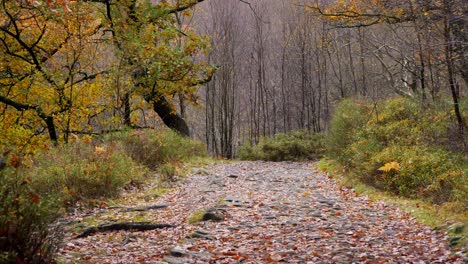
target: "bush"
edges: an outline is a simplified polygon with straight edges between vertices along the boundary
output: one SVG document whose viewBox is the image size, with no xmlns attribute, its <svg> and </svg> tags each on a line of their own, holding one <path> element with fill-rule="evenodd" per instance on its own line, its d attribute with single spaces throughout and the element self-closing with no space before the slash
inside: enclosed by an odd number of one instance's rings
<svg viewBox="0 0 468 264">
<path fill-rule="evenodd" d="M 441 203 L 451 201 L 461 201 L 465 198 L 460 196 L 466 190 L 464 170 L 466 171 L 466 162 L 463 169 L 463 158 L 458 155 L 450 153 L 440 148 L 425 146 L 413 146 L 391 145 L 372 157 L 369 162 L 371 168 L 382 167 L 391 162 L 396 162 L 400 168 L 388 171 L 380 170 L 369 172 L 369 175 L 374 175 L 374 184 L 382 188 L 407 197 L 417 198 L 418 197 L 426 198 L 436 203 Z"/>
<path fill-rule="evenodd" d="M 7 167 L 5 162 L 2 170 L 0 166 L 0 263 L 48 263 L 53 261 L 54 254 L 60 239 L 54 229 L 48 226 L 55 221 L 59 215 L 59 204 L 54 197 L 44 196 L 39 195 L 33 186 L 33 180 L 27 176 L 24 168 L 21 164 L 20 158 L 12 153 L 9 158 Z"/>
<path fill-rule="evenodd" d="M 137 163 L 141 163 L 153 168 L 159 168 L 165 180 L 172 180 L 177 170 L 174 165 L 196 156 L 206 156 L 207 153 L 202 144 L 180 136 L 173 132 L 165 130 L 157 133 L 149 130 L 137 132 L 123 133 L 99 140 L 81 139 L 67 145 L 43 150 L 36 150 L 34 156 L 25 155 L 21 158 L 13 154 L 7 159 L 0 157 L 0 263 L 48 263 L 53 262 L 54 253 L 61 239 L 52 224 L 64 212 L 63 208 L 73 206 L 78 202 L 84 202 L 116 196 L 124 187 L 141 183 L 144 179 L 148 169 Z"/>
<path fill-rule="evenodd" d="M 466 203 L 467 199 L 467 163 L 462 154 L 450 151 L 449 147 L 442 143 L 450 141 L 448 132 L 451 126 L 450 112 L 448 108 L 429 106 L 423 106 L 409 99 L 403 98 L 394 98 L 378 103 L 376 107 L 364 106 L 356 101 L 344 100 L 335 111 L 327 141 L 329 146 L 328 155 L 337 160 L 353 175 L 379 188 L 404 196 L 415 198 L 424 198 L 435 203 L 440 203 L 452 201 Z"/>
<path fill-rule="evenodd" d="M 353 142 L 355 141 L 355 137 L 357 133 L 366 123 L 371 112 L 371 108 L 362 102 L 355 101 L 350 99 L 346 99 L 337 106 L 333 115 L 330 126 L 330 130 L 327 135 L 326 141 L 327 151 L 328 155 L 341 161 L 345 161 L 348 157 L 347 153 L 342 151 Z"/>
<path fill-rule="evenodd" d="M 58 147 L 36 155 L 31 174 L 33 180 L 36 187 L 37 191 L 43 195 L 49 195 L 60 194 L 58 198 L 67 205 L 73 205 L 77 201 L 103 198 L 116 196 L 122 188 L 128 185 L 141 183 L 147 171 L 130 158 L 125 152 L 121 144 L 114 142 L 103 144 L 97 144 L 78 142 L 64 146 Z"/>
<path fill-rule="evenodd" d="M 151 169 L 155 170 L 163 164 L 168 163 L 174 163 L 187 161 L 194 157 L 204 156 L 208 156 L 207 150 L 201 143 L 179 135 L 171 130 L 162 130 L 160 131 L 148 130 L 142 131 L 133 131 L 130 135 L 120 139 L 122 142 L 128 154 L 136 161 L 146 166 Z"/>
<path fill-rule="evenodd" d="M 287 134 L 278 134 L 272 138 L 262 138 L 257 146 L 246 144 L 241 147 L 238 154 L 240 159 L 245 160 L 291 161 L 312 160 L 320 158 L 324 152 L 324 136 L 321 134 L 312 134 L 306 131 L 294 131 Z"/>
</svg>

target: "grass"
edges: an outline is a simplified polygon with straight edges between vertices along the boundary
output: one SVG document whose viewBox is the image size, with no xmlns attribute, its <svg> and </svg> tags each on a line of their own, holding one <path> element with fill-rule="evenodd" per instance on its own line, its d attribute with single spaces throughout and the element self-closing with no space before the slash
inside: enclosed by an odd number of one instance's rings
<svg viewBox="0 0 468 264">
<path fill-rule="evenodd" d="M 116 197 L 124 187 L 143 183 L 148 173 L 147 169 L 139 165 L 128 156 L 125 152 L 122 145 L 116 142 L 109 142 L 104 144 L 76 142 L 65 146 L 61 146 L 36 155 L 32 167 L 28 171 L 33 181 L 39 195 L 50 197 L 59 194 L 57 198 L 67 207 L 74 206 L 78 202 L 87 203 L 95 199 L 102 199 Z"/>
</svg>

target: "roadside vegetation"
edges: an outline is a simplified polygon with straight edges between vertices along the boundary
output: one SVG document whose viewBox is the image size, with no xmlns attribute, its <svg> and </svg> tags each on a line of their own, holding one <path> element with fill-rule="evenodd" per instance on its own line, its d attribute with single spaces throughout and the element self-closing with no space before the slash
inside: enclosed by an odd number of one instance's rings
<svg viewBox="0 0 468 264">
<path fill-rule="evenodd" d="M 324 134 L 314 134 L 304 130 L 300 130 L 298 131 L 293 131 L 289 133 L 281 133 L 271 138 L 265 137 L 261 138 L 259 143 L 257 145 L 245 144 L 239 149 L 239 158 L 243 160 L 255 160 L 278 161 L 296 161 L 313 160 L 321 158 L 325 152 L 325 138 Z"/>
<path fill-rule="evenodd" d="M 463 148 L 463 139 L 458 136 L 456 123 L 449 104 L 423 105 L 411 99 L 398 97 L 376 102 L 372 102 L 347 99 L 338 104 L 333 114 L 329 131 L 325 136 L 318 134 L 307 134 L 303 131 L 262 139 L 257 146 L 244 145 L 240 150 L 239 157 L 245 160 L 313 160 L 325 155 L 320 164 L 323 169 L 332 174 L 341 176 L 344 184 L 352 186 L 359 191 L 381 199 L 396 201 L 403 207 L 411 211 L 424 222 L 434 227 L 446 228 L 453 236 L 452 246 L 466 243 L 466 224 L 468 220 L 466 209 L 468 205 L 468 164 Z M 466 109 L 467 100 L 463 100 L 461 105 Z"/>
<path fill-rule="evenodd" d="M 0 263 L 9 263 L 18 259 L 35 263 L 52 261 L 60 238 L 60 230 L 52 224 L 69 209 L 102 206 L 106 204 L 106 199 L 115 198 L 126 188 L 134 188 L 155 177 L 159 177 L 157 181 L 166 182 L 174 180 L 179 170 L 185 162 L 207 157 L 207 152 L 202 144 L 183 137 L 168 129 L 158 131 L 150 130 L 121 132 L 101 138 L 78 138 L 66 145 L 40 150 L 35 154 L 21 155 L 14 150 L 5 151 L 1 159 L 0 174 Z"/>
</svg>

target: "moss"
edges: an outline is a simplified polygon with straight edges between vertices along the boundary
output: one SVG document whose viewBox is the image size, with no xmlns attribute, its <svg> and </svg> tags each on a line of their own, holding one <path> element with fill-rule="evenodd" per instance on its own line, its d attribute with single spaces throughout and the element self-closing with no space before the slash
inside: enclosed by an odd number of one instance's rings
<svg viewBox="0 0 468 264">
<path fill-rule="evenodd" d="M 187 218 L 187 222 L 190 224 L 196 224 L 202 221 L 204 216 L 207 212 L 206 210 L 196 210 Z"/>
</svg>

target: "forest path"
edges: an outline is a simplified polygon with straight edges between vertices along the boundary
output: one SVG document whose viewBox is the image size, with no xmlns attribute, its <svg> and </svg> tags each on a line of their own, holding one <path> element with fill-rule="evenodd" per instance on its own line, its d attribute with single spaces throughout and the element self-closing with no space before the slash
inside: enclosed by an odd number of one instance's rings
<svg viewBox="0 0 468 264">
<path fill-rule="evenodd" d="M 129 205 L 138 207 L 159 204 L 162 208 L 155 210 L 121 211 L 93 216 L 98 223 L 121 221 L 131 216 L 149 220 L 153 223 L 168 223 L 175 227 L 141 232 L 121 231 L 98 233 L 80 239 L 69 237 L 60 253 L 65 262 L 93 263 L 305 263 L 451 263 L 446 236 L 418 223 L 399 209 L 381 202 L 374 202 L 350 189 L 339 187 L 336 181 L 314 167 L 312 163 L 235 162 L 235 163 L 213 165 L 207 169 L 197 169 L 195 174 L 180 182 L 174 190 L 149 203 L 127 199 Z M 223 222 L 205 221 L 190 225 L 187 220 L 194 211 L 212 209 L 212 213 L 223 216 Z M 86 215 L 77 218 L 86 222 Z"/>
</svg>

